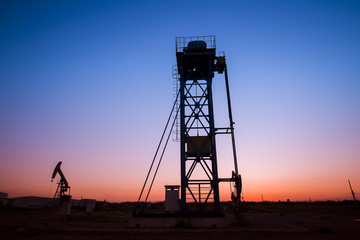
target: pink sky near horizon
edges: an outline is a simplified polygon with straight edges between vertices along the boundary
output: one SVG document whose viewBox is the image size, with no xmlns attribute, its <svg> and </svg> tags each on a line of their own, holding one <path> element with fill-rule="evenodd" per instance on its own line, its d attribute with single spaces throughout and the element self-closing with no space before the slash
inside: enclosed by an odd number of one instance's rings
<svg viewBox="0 0 360 240">
<path fill-rule="evenodd" d="M 314 169 L 303 167 L 298 169 L 303 171 L 303 175 L 296 175 L 294 169 L 289 169 L 287 165 L 276 171 L 271 165 L 262 167 L 239 161 L 243 180 L 243 196 L 245 201 L 261 201 L 261 194 L 266 201 L 285 201 L 289 199 L 293 201 L 324 200 L 352 200 L 348 183 L 348 176 L 356 193 L 360 192 L 360 180 L 357 174 L 357 169 L 348 170 L 346 166 L 327 166 L 323 161 L 324 168 L 322 172 L 316 165 Z M 148 157 L 147 165 L 143 169 L 139 169 L 136 161 L 132 160 L 125 169 L 122 162 L 114 162 L 107 164 L 98 163 L 95 159 L 87 159 L 80 164 L 71 160 L 63 161 L 62 169 L 71 187 L 71 193 L 74 199 L 88 198 L 113 202 L 136 201 L 138 197 L 150 163 L 150 158 Z M 8 171 L 1 171 L 2 179 L 0 186 L 1 191 L 9 193 L 9 197 L 32 196 L 53 197 L 59 176 L 55 177 L 54 182 L 50 182 L 52 172 L 57 162 L 48 160 L 44 165 L 39 156 L 39 160 L 31 159 L 34 164 L 21 166 L 3 165 Z M 153 189 L 150 195 L 149 201 L 164 201 L 164 184 L 179 184 L 179 170 L 177 161 L 178 157 L 169 152 L 165 156 Z M 226 168 L 232 169 L 232 160 L 225 162 L 218 159 L 220 177 L 230 177 Z M 230 188 L 229 183 L 220 183 L 221 200 L 226 201 L 230 199 Z M 177 143 L 171 143 L 175 148 Z M 13 178 L 14 173 L 19 177 Z M 268 173 L 272 171 L 276 174 Z"/>
</svg>

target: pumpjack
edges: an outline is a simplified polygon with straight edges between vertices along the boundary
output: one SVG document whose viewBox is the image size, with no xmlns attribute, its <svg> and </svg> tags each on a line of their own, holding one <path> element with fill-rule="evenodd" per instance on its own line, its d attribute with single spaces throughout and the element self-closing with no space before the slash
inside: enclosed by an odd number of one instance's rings
<svg viewBox="0 0 360 240">
<path fill-rule="evenodd" d="M 61 167 L 62 162 L 60 161 L 56 166 L 53 172 L 51 181 L 52 183 L 57 174 L 61 175 L 60 176 L 60 181 L 56 184 L 58 184 L 58 186 L 53 198 L 51 205 L 52 206 L 54 205 L 55 199 L 59 199 L 59 202 L 57 202 L 61 205 L 65 202 L 69 202 L 71 198 L 70 191 L 70 187 L 60 167 Z"/>
</svg>

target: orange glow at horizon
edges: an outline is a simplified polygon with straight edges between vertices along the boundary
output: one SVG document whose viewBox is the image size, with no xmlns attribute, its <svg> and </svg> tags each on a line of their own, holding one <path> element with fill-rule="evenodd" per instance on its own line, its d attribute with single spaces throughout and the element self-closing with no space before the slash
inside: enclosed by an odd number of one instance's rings
<svg viewBox="0 0 360 240">
<path fill-rule="evenodd" d="M 243 201 L 249 201 L 262 202 L 262 196 L 264 201 L 287 201 L 288 198 L 291 201 L 306 201 L 347 200 L 351 200 L 352 198 L 349 188 L 347 184 L 347 180 L 345 180 L 339 184 L 330 185 L 322 184 L 315 186 L 305 183 L 301 185 L 286 184 L 270 187 L 265 184 L 263 190 L 258 186 L 253 185 L 252 189 L 248 189 L 251 185 L 245 184 L 243 187 Z M 99 201 L 118 202 L 133 201 L 137 201 L 142 185 L 139 185 L 135 187 L 114 186 L 106 185 L 105 187 L 99 183 L 98 185 L 88 186 L 84 187 L 74 184 L 71 187 L 71 194 L 74 200 L 84 198 L 95 199 Z M 4 192 L 10 193 L 9 197 L 33 196 L 52 197 L 57 186 L 55 181 L 50 186 L 46 184 L 41 184 L 37 190 L 28 186 L 24 186 L 20 180 L 10 187 L 16 188 L 17 192 L 8 191 L 6 188 Z M 165 200 L 165 191 L 163 187 L 160 186 L 155 188 L 151 193 L 148 201 L 155 202 Z M 230 186 L 228 183 L 220 184 L 220 201 L 230 201 Z M 359 181 L 354 181 L 352 182 L 355 192 L 358 187 Z"/>
</svg>

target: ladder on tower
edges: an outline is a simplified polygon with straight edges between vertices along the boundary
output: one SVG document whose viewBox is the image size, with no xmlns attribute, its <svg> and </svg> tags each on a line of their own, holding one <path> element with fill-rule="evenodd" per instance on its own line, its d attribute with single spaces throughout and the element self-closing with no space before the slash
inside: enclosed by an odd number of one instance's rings
<svg viewBox="0 0 360 240">
<path fill-rule="evenodd" d="M 175 112 L 178 112 L 179 108 L 179 102 L 177 97 L 179 92 L 180 85 L 179 84 L 179 77 L 177 65 L 173 65 L 172 70 L 172 76 L 174 80 L 174 86 L 173 88 L 174 92 L 173 96 L 175 100 L 174 99 L 175 108 Z M 174 127 L 173 134 L 175 135 L 173 139 L 171 139 L 175 142 L 180 142 L 180 119 L 179 115 L 175 115 L 173 116 L 174 120 Z"/>
</svg>

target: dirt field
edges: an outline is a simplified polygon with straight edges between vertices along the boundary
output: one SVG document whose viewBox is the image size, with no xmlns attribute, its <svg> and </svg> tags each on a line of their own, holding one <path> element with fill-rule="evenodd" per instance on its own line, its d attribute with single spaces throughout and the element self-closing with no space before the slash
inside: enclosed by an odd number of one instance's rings
<svg viewBox="0 0 360 240">
<path fill-rule="evenodd" d="M 303 239 L 359 239 L 360 233 L 360 205 L 349 202 L 336 203 L 332 202 L 320 202 L 318 203 L 244 203 L 245 209 L 243 214 L 244 224 L 240 226 L 233 225 L 227 228 L 212 228 L 206 229 L 184 228 L 128 228 L 127 223 L 132 209 L 131 204 L 111 204 L 97 208 L 92 215 L 86 214 L 84 210 L 73 210 L 70 217 L 64 218 L 55 210 L 34 210 L 4 207 L 0 208 L 0 239 L 110 239 L 195 239 Z M 229 213 L 231 209 L 225 207 Z"/>
</svg>

